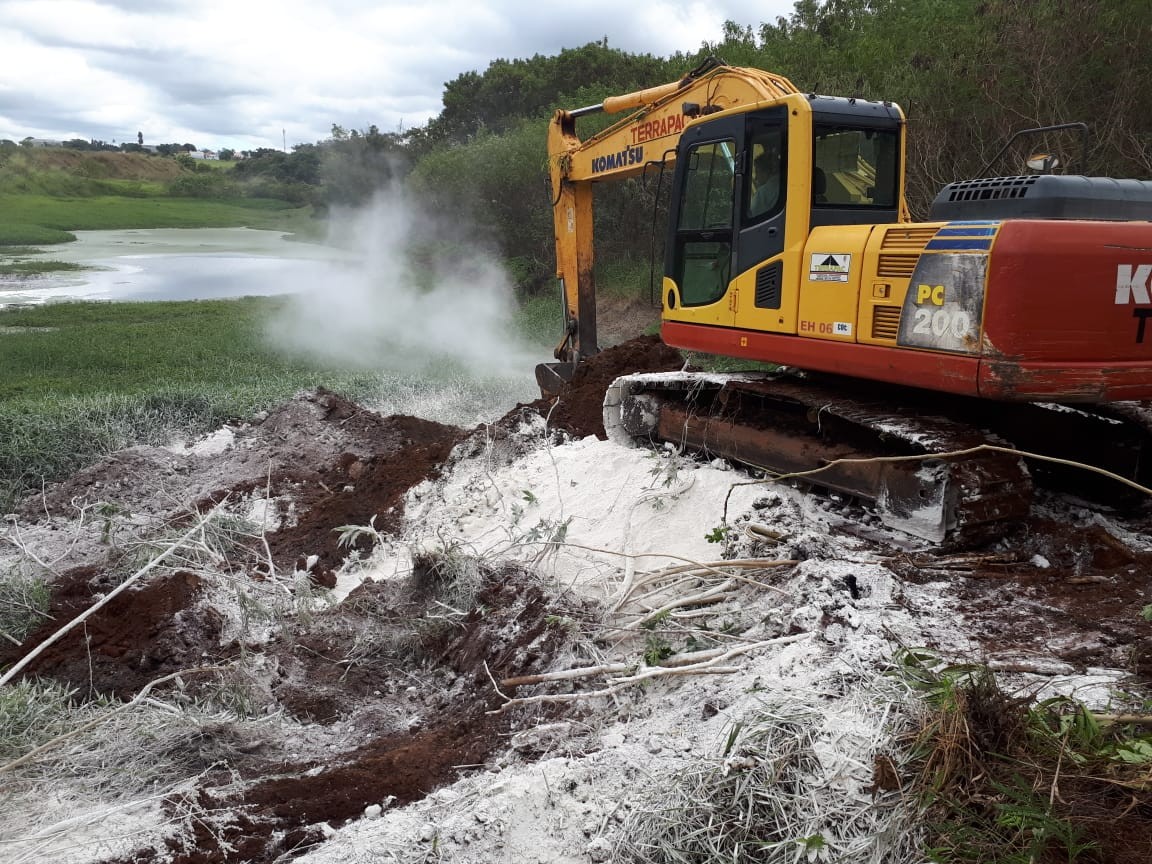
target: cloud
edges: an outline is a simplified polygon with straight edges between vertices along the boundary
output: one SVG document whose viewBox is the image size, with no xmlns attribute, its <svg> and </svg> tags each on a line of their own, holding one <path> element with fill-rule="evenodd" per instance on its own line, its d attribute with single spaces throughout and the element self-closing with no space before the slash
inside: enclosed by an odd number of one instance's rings
<svg viewBox="0 0 1152 864">
<path fill-rule="evenodd" d="M 303 0 L 0 0 L 0 137 L 132 139 L 139 129 L 150 142 L 195 141 L 199 146 L 247 148 L 313 141 L 326 137 L 333 123 L 355 129 L 374 124 L 385 131 L 422 124 L 439 112 L 443 85 L 467 70 L 483 71 L 493 59 L 549 54 L 607 37 L 612 47 L 660 56 L 696 50 L 704 40 L 718 40 L 725 18 L 752 25 L 791 11 L 791 0 L 623 3 L 589 0 L 581 4 L 525 4 L 508 0 L 425 2 L 334 0 L 321 4 Z"/>
</svg>

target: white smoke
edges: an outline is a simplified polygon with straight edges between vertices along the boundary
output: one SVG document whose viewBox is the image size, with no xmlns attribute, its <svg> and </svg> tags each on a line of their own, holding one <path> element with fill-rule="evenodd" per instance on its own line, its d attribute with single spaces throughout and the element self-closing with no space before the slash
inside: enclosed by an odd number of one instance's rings
<svg viewBox="0 0 1152 864">
<path fill-rule="evenodd" d="M 471 238 L 465 225 L 433 225 L 399 188 L 380 192 L 368 208 L 332 213 L 330 241 L 348 252 L 346 259 L 331 262 L 311 284 L 296 286 L 284 312 L 269 324 L 269 336 L 280 348 L 335 365 L 402 373 L 466 373 L 468 377 L 530 377 L 541 353 L 525 346 L 513 327 L 514 300 L 511 281 L 498 259 Z"/>
</svg>

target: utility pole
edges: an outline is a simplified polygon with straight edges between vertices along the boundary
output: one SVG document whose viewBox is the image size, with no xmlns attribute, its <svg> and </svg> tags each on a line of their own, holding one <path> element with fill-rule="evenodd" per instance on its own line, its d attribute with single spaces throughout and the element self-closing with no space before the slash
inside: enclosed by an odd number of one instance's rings
<svg viewBox="0 0 1152 864">
<path fill-rule="evenodd" d="M 282 128 L 282 146 L 283 152 L 287 153 L 286 142 L 286 130 Z"/>
</svg>

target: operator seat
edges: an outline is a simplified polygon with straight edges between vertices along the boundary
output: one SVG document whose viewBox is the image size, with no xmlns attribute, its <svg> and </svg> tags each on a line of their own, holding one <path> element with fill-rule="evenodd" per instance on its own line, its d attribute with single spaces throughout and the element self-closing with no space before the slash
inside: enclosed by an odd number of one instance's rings
<svg viewBox="0 0 1152 864">
<path fill-rule="evenodd" d="M 825 174 L 822 168 L 818 167 L 813 167 L 813 180 L 812 187 L 814 203 L 827 203 L 826 193 L 827 183 Z"/>
</svg>

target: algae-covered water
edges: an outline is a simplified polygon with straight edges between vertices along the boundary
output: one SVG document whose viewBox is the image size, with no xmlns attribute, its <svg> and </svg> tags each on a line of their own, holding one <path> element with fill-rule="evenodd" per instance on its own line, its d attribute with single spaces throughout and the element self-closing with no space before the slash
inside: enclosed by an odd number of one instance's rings
<svg viewBox="0 0 1152 864">
<path fill-rule="evenodd" d="M 241 228 L 214 228 L 206 229 L 144 229 L 76 232 L 77 241 L 63 246 L 42 247 L 37 257 L 77 264 L 88 269 L 0 280 L 0 305 L 29 305 L 71 299 L 122 301 L 226 299 L 243 296 L 264 296 L 293 293 L 324 278 L 326 266 L 349 257 L 348 253 L 330 246 L 290 241 L 284 232 Z"/>
</svg>

